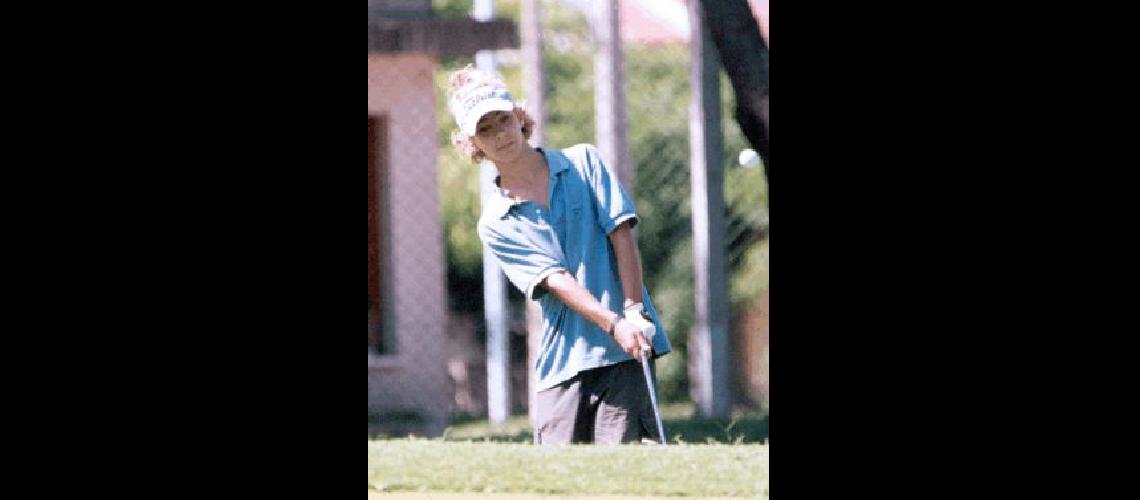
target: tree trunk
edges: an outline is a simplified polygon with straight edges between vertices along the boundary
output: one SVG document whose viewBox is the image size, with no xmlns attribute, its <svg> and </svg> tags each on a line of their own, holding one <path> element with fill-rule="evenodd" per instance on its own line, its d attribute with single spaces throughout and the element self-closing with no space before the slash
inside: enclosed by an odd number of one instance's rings
<svg viewBox="0 0 1140 500">
<path fill-rule="evenodd" d="M 722 65 L 730 77 L 736 98 L 735 118 L 748 140 L 763 159 L 766 179 L 770 180 L 768 134 L 769 66 L 768 59 L 769 51 L 760 32 L 759 24 L 753 15 L 746 0 L 705 0 L 701 2 L 702 20 L 709 29 L 721 59 Z"/>
</svg>

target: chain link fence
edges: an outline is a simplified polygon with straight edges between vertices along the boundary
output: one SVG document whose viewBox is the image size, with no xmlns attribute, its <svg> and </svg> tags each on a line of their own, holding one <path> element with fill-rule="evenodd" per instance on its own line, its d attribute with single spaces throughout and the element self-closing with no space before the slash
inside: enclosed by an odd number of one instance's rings
<svg viewBox="0 0 1140 500">
<path fill-rule="evenodd" d="M 370 429 L 386 425 L 392 433 L 438 434 L 445 428 L 452 409 L 452 383 L 446 371 L 447 294 L 445 281 L 446 263 L 437 179 L 438 175 L 434 88 L 435 59 L 429 55 L 410 53 L 369 53 L 369 303 L 368 398 Z"/>
</svg>

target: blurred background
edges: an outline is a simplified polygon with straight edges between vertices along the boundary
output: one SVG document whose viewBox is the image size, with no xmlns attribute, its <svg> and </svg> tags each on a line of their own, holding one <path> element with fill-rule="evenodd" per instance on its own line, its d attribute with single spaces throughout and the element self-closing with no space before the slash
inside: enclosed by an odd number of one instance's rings
<svg viewBox="0 0 1140 500">
<path fill-rule="evenodd" d="M 658 393 L 665 406 L 666 432 L 692 440 L 712 436 L 731 439 L 730 426 L 745 440 L 766 440 L 769 409 L 767 98 L 767 1 L 736 1 L 745 11 L 706 10 L 703 25 L 686 0 L 389 0 L 369 2 L 369 436 L 429 435 L 463 438 L 468 432 L 514 440 L 529 440 L 530 356 L 537 336 L 534 310 L 485 257 L 475 229 L 480 212 L 481 187 L 493 173 L 492 165 L 474 165 L 449 145 L 454 123 L 446 108 L 446 76 L 469 64 L 498 72 L 540 124 L 531 144 L 557 150 L 580 143 L 594 143 L 634 197 L 641 220 L 637 228 L 645 280 L 675 351 L 658 360 Z M 763 138 L 758 145 L 739 124 L 749 119 L 736 96 L 749 89 L 755 44 L 763 44 Z M 722 53 L 743 59 L 726 72 Z M 744 33 L 758 32 L 763 41 L 746 39 Z"/>
</svg>

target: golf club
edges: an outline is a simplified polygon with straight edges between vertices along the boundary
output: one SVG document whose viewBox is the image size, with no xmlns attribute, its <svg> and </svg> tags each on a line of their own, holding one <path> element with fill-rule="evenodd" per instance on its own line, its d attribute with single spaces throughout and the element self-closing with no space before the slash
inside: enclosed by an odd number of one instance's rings
<svg viewBox="0 0 1140 500">
<path fill-rule="evenodd" d="M 648 348 L 641 350 L 641 363 L 649 394 L 656 422 L 657 428 L 662 445 L 667 444 L 666 438 L 655 393 L 655 389 L 648 361 L 651 350 Z"/>
</svg>

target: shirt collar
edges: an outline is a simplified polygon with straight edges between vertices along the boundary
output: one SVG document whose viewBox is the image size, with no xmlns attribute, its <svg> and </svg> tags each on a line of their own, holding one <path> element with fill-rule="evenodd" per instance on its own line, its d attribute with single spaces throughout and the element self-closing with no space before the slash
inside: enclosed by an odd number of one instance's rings
<svg viewBox="0 0 1140 500">
<path fill-rule="evenodd" d="M 497 175 L 493 182 L 492 190 L 488 195 L 486 205 L 486 209 L 491 214 L 500 219 L 507 215 L 511 207 L 521 203 L 519 200 L 512 198 L 507 195 L 506 191 L 499 187 L 499 178 Z M 541 148 L 537 148 L 545 157 L 549 170 L 550 177 L 554 177 L 569 168 L 561 155 L 555 154 L 547 151 Z"/>
<path fill-rule="evenodd" d="M 490 214 L 500 219 L 506 216 L 510 208 L 520 202 L 507 196 L 505 191 L 498 186 L 498 177 L 495 177 L 495 184 L 487 197 L 485 209 Z"/>
<path fill-rule="evenodd" d="M 553 176 L 561 173 L 569 168 L 569 166 L 562 155 L 546 151 L 541 148 L 537 148 L 545 157 L 550 171 L 550 175 Z"/>
</svg>

